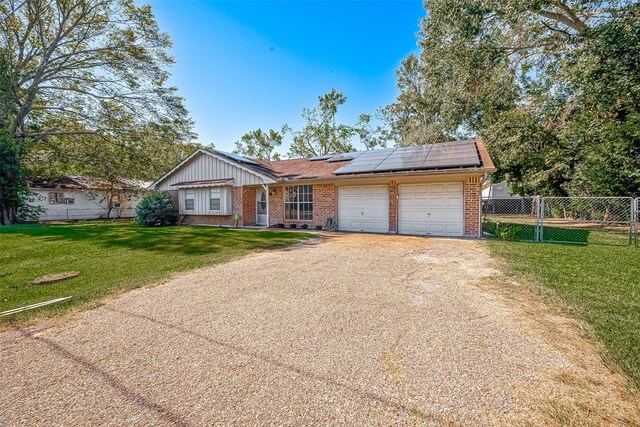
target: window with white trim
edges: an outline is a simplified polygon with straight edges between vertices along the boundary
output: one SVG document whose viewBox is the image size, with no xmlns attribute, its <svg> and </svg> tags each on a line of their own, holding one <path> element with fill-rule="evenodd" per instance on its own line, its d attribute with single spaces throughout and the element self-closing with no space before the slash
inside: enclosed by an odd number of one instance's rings
<svg viewBox="0 0 640 427">
<path fill-rule="evenodd" d="M 61 204 L 65 203 L 64 194 L 63 192 L 49 192 L 49 203 L 52 204 Z"/>
<path fill-rule="evenodd" d="M 194 210 L 195 194 L 195 190 L 191 189 L 192 190 L 186 190 L 185 193 L 185 210 Z"/>
<path fill-rule="evenodd" d="M 295 186 L 285 186 L 285 220 L 313 220 L 313 185 L 297 185 Z"/>
<path fill-rule="evenodd" d="M 220 211 L 221 209 L 221 189 L 219 188 L 211 188 L 210 191 L 210 198 L 209 200 L 210 204 L 209 206 L 210 210 L 215 211 Z"/>
</svg>

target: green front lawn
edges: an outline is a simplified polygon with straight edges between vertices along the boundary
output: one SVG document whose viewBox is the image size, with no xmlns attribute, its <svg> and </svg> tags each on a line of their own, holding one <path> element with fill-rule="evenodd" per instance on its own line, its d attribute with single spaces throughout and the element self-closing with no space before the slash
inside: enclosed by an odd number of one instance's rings
<svg viewBox="0 0 640 427">
<path fill-rule="evenodd" d="M 44 308 L 0 318 L 2 322 L 42 315 L 56 315 L 67 311 L 72 307 L 89 307 L 96 304 L 105 296 L 159 281 L 176 272 L 225 262 L 253 252 L 284 247 L 315 236 L 305 233 L 258 230 L 237 230 L 221 228 L 186 226 L 158 228 L 145 228 L 127 221 L 117 222 L 89 222 L 65 224 L 0 226 L 0 312 L 11 309 L 60 297 L 72 296 L 71 300 Z M 41 286 L 30 285 L 32 280 L 43 275 L 64 271 L 78 271 L 80 275 L 62 282 Z"/>
<path fill-rule="evenodd" d="M 584 246 L 541 243 L 533 243 L 502 241 L 486 241 L 492 254 L 506 261 L 507 272 L 520 278 L 525 277 L 552 290 L 567 306 L 571 312 L 591 325 L 597 338 L 605 344 L 608 353 L 606 356 L 615 362 L 640 386 L 640 249 L 630 246 L 619 247 L 613 246 L 589 245 Z"/>
</svg>

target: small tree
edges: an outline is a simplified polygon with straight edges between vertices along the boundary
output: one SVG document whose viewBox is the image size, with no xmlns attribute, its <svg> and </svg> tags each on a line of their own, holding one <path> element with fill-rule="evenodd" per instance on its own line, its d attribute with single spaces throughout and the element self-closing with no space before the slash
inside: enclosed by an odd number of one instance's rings
<svg viewBox="0 0 640 427">
<path fill-rule="evenodd" d="M 280 154 L 274 151 L 278 146 L 282 145 L 283 139 L 283 133 L 272 129 L 266 132 L 261 129 L 257 129 L 242 136 L 241 140 L 236 142 L 234 153 L 241 155 L 260 159 L 268 161 L 276 161 L 281 159 Z"/>
<path fill-rule="evenodd" d="M 139 225 L 148 226 L 163 226 L 176 225 L 178 218 L 178 212 L 170 196 L 164 192 L 153 192 L 148 194 L 141 200 L 136 209 L 136 215 L 135 220 Z"/>
</svg>

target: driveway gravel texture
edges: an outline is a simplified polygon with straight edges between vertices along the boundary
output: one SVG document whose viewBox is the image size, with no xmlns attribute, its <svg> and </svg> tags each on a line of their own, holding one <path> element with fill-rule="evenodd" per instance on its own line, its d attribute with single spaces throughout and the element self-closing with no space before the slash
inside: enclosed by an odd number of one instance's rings
<svg viewBox="0 0 640 427">
<path fill-rule="evenodd" d="M 573 322 L 541 310 L 538 302 L 525 302 L 501 292 L 497 283 L 506 283 L 480 241 L 355 234 L 327 234 L 313 241 L 282 250 L 261 253 L 221 265 L 189 272 L 158 286 L 131 291 L 93 310 L 0 333 L 0 425 L 195 425 L 562 425 L 568 420 L 578 425 L 632 425 L 637 419 L 635 396 L 625 388 L 622 377 L 603 366 L 593 344 L 581 339 Z M 573 335 L 556 346 L 555 327 Z M 552 320 L 543 323 L 530 319 L 541 314 Z"/>
</svg>

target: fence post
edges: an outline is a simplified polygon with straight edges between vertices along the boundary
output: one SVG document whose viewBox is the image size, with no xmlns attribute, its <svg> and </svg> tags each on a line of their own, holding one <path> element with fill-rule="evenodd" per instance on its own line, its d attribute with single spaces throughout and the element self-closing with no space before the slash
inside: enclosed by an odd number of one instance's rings
<svg viewBox="0 0 640 427">
<path fill-rule="evenodd" d="M 540 197 L 539 195 L 534 198 L 535 209 L 534 207 L 534 238 L 535 242 L 539 242 L 540 238 L 540 226 L 539 222 L 540 216 Z"/>
<path fill-rule="evenodd" d="M 483 199 L 482 194 L 482 190 L 479 195 L 478 212 L 479 210 L 478 217 L 478 240 L 482 238 L 483 229 L 482 231 L 482 213 L 483 207 L 482 203 Z"/>
</svg>

